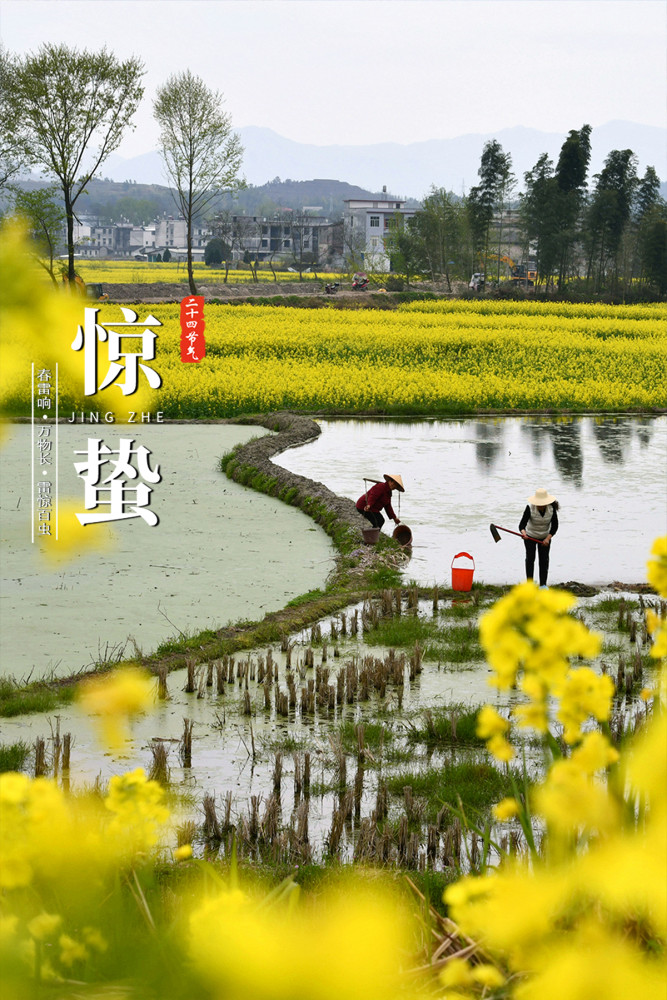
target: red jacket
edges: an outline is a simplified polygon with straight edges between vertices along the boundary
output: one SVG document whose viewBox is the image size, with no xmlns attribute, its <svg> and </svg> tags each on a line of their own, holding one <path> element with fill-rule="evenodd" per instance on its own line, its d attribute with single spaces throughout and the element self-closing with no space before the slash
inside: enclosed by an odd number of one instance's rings
<svg viewBox="0 0 667 1000">
<path fill-rule="evenodd" d="M 368 490 L 367 499 L 365 494 L 360 497 L 356 504 L 356 508 L 362 513 L 368 503 L 371 512 L 377 513 L 382 510 L 386 511 L 388 517 L 395 521 L 396 516 L 391 505 L 391 496 L 392 490 L 386 482 L 376 484 Z"/>
</svg>

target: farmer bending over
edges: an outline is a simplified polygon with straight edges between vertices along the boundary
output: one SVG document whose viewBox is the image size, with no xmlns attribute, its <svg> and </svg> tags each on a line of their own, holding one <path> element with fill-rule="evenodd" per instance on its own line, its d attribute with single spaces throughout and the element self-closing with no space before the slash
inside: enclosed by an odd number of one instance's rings
<svg viewBox="0 0 667 1000">
<path fill-rule="evenodd" d="M 404 492 L 404 488 L 401 476 L 383 475 L 384 482 L 379 482 L 361 496 L 355 505 L 357 509 L 374 527 L 381 528 L 385 519 L 380 511 L 385 510 L 388 517 L 398 525 L 401 521 L 396 515 L 391 505 L 391 494 L 393 490 Z"/>
</svg>

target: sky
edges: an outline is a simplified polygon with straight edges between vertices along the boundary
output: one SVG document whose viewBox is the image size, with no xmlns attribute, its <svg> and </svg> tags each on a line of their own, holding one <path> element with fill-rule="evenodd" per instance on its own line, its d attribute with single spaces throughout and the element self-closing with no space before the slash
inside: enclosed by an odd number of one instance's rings
<svg viewBox="0 0 667 1000">
<path fill-rule="evenodd" d="M 130 158 L 157 148 L 157 134 L 151 110 L 156 90 L 170 75 L 189 69 L 223 97 L 234 126 L 265 126 L 292 140 L 317 145 L 362 145 L 385 142 L 409 143 L 476 133 L 490 133 L 520 125 L 564 134 L 586 122 L 595 127 L 617 119 L 664 127 L 666 123 L 667 5 L 663 0 L 185 0 L 0 0 L 0 39 L 7 51 L 24 54 L 48 42 L 95 50 L 106 45 L 120 60 L 136 54 L 145 63 L 145 95 L 135 118 L 136 129 L 125 138 L 117 153 Z"/>
</svg>

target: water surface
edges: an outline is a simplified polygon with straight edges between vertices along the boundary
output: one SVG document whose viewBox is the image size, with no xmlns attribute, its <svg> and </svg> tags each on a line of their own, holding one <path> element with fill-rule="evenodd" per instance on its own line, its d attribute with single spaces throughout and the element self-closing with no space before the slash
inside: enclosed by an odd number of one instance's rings
<svg viewBox="0 0 667 1000">
<path fill-rule="evenodd" d="M 492 522 L 516 531 L 527 500 L 539 486 L 547 487 L 560 501 L 560 529 L 552 544 L 549 582 L 578 581 L 596 586 L 617 581 L 635 583 L 645 580 L 645 566 L 653 539 L 667 532 L 667 417 L 618 416 L 561 418 L 519 417 L 420 420 L 321 420 L 322 434 L 316 441 L 281 454 L 275 461 L 289 470 L 322 482 L 335 492 L 356 501 L 364 490 L 363 476 L 379 480 L 383 474 L 401 474 L 405 485 L 399 515 L 413 531 L 413 555 L 404 575 L 424 585 L 450 582 L 452 557 L 463 550 L 473 556 L 476 580 L 497 584 L 518 583 L 524 576 L 524 547 L 521 539 L 501 532 L 502 542 L 494 543 L 489 527 Z M 472 566 L 464 557 L 455 565 Z"/>
<path fill-rule="evenodd" d="M 281 608 L 293 597 L 323 584 L 334 563 L 334 549 L 323 530 L 296 509 L 228 480 L 218 467 L 219 457 L 235 445 L 258 435 L 258 428 L 223 425 L 102 426 L 60 425 L 59 498 L 78 501 L 83 512 L 84 483 L 74 471 L 74 450 L 86 449 L 88 437 L 102 437 L 115 449 L 118 436 L 131 436 L 151 450 L 151 467 L 159 464 L 162 482 L 155 484 L 150 507 L 160 518 L 153 528 L 138 517 L 112 524 L 112 549 L 85 553 L 60 566 L 49 563 L 31 540 L 30 425 L 15 425 L 2 450 L 3 474 L 0 490 L 0 528 L 2 536 L 2 578 L 0 582 L 0 614 L 1 620 L 0 675 L 36 679 L 54 672 L 62 677 L 110 657 L 133 654 L 135 646 L 148 655 L 166 638 L 211 629 L 242 619 L 256 619 Z M 90 524 L 85 532 L 97 532 L 99 525 Z"/>
</svg>

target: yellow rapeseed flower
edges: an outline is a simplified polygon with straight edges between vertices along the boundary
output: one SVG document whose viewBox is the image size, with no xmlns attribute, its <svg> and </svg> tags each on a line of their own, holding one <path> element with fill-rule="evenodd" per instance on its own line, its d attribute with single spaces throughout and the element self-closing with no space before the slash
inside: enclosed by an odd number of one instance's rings
<svg viewBox="0 0 667 1000">
<path fill-rule="evenodd" d="M 569 671 L 560 692 L 560 705 L 556 716 L 564 727 L 563 737 L 567 743 L 576 743 L 580 738 L 582 724 L 591 716 L 602 723 L 609 720 L 611 705 L 615 689 L 612 678 L 606 674 L 599 675 L 589 668 L 581 667 Z"/>
<path fill-rule="evenodd" d="M 28 931 L 35 940 L 44 940 L 53 937 L 60 926 L 62 922 L 62 917 L 58 914 L 53 914 L 42 912 L 32 919 L 27 925 Z"/>
<path fill-rule="evenodd" d="M 512 716 L 517 720 L 517 724 L 521 727 L 533 728 L 539 732 L 546 733 L 548 729 L 548 716 L 546 703 L 543 701 L 535 701 L 516 706 L 512 710 Z"/>
<path fill-rule="evenodd" d="M 647 578 L 650 585 L 663 597 L 667 597 L 667 536 L 662 536 L 655 540 L 650 553 L 658 558 L 648 560 L 647 567 Z"/>
<path fill-rule="evenodd" d="M 515 752 L 512 746 L 506 738 L 498 734 L 496 734 L 489 739 L 486 744 L 489 751 L 496 759 L 502 762 L 507 763 L 514 758 Z"/>
<path fill-rule="evenodd" d="M 520 966 L 525 950 L 549 934 L 553 924 L 567 909 L 571 884 L 567 870 L 552 871 L 542 866 L 536 874 L 518 861 L 506 866 L 502 871 L 476 878 L 467 878 L 445 889 L 444 897 L 452 917 L 464 933 L 474 938 L 482 936 L 487 947 L 504 953 L 515 968 Z"/>
<path fill-rule="evenodd" d="M 480 709 L 477 720 L 476 733 L 479 738 L 484 739 L 488 739 L 495 735 L 503 735 L 510 729 L 510 723 L 494 708 L 487 704 Z"/>
<path fill-rule="evenodd" d="M 664 996 L 665 982 L 664 964 L 644 954 L 619 934 L 603 928 L 591 921 L 575 933 L 557 940 L 534 952 L 531 973 L 524 981 L 517 984 L 514 995 L 517 1000 L 585 1000 L 595 997 L 603 997 L 607 1000 L 628 1000 L 632 998 L 656 998 Z"/>
<path fill-rule="evenodd" d="M 663 659 L 667 658 L 667 621 L 649 609 L 646 613 L 647 627 L 653 639 L 650 654 L 654 659 Z"/>
<path fill-rule="evenodd" d="M 173 852 L 173 856 L 176 861 L 188 860 L 192 857 L 193 853 L 192 846 L 188 844 L 189 845 L 183 845 L 174 849 Z"/>
<path fill-rule="evenodd" d="M 190 920 L 189 951 L 196 969 L 216 995 L 233 1000 L 291 1000 L 296 996 L 308 1000 L 376 1000 L 382 997 L 395 996 L 403 956 L 411 945 L 412 926 L 396 897 L 353 881 L 352 886 L 326 892 L 316 900 L 290 907 L 282 903 L 266 906 L 261 900 L 238 893 L 224 892 L 204 902 L 193 913 Z"/>
<path fill-rule="evenodd" d="M 85 946 L 68 935 L 62 934 L 59 939 L 60 952 L 59 957 L 61 963 L 67 967 L 70 967 L 76 963 L 85 961 L 88 957 L 88 952 Z"/>
<path fill-rule="evenodd" d="M 572 656 L 591 658 L 600 651 L 600 638 L 592 633 L 581 623 L 567 614 L 575 602 L 574 595 L 561 591 L 540 589 L 530 580 L 515 587 L 495 604 L 480 620 L 480 640 L 495 676 L 489 682 L 501 688 L 515 686 L 519 673 L 535 677 L 538 683 L 534 688 L 523 687 L 533 698 L 539 693 L 540 701 L 548 689 L 557 694 L 567 674 Z"/>
<path fill-rule="evenodd" d="M 478 714 L 476 731 L 478 736 L 487 741 L 487 748 L 492 755 L 503 762 L 509 762 L 514 756 L 514 750 L 505 735 L 510 727 L 509 721 L 501 716 L 491 705 L 485 705 L 480 710 Z"/>
<path fill-rule="evenodd" d="M 509 820 L 518 814 L 519 810 L 519 804 L 515 798 L 510 797 L 506 797 L 492 807 L 492 811 L 493 815 L 496 820 L 501 822 Z"/>
<path fill-rule="evenodd" d="M 110 781 L 108 794 L 104 801 L 105 806 L 112 814 L 111 831 L 134 845 L 139 850 L 156 845 L 161 828 L 169 818 L 169 810 L 164 804 L 164 790 L 159 783 L 146 777 L 143 768 L 138 768 L 133 771 L 120 775 L 114 775 Z"/>
<path fill-rule="evenodd" d="M 79 699 L 84 710 L 99 720 L 100 729 L 103 740 L 110 748 L 117 749 L 129 738 L 129 720 L 134 716 L 147 710 L 153 702 L 154 692 L 154 683 L 147 672 L 135 666 L 130 666 L 112 671 L 106 675 L 86 681 L 80 686 Z"/>
<path fill-rule="evenodd" d="M 82 933 L 85 943 L 94 950 L 100 953 L 106 952 L 108 948 L 108 944 L 106 940 L 97 928 L 87 926 L 83 928 Z"/>
<path fill-rule="evenodd" d="M 619 753 L 610 743 L 608 739 L 597 729 L 586 734 L 583 738 L 580 745 L 573 751 L 571 758 L 575 765 L 579 767 L 584 774 L 591 775 L 608 767 L 619 760 Z"/>
<path fill-rule="evenodd" d="M 544 817 L 551 831 L 557 835 L 566 836 L 584 831 L 598 833 L 609 831 L 618 820 L 618 808 L 604 786 L 596 782 L 584 772 L 575 759 L 562 759 L 553 764 L 544 783 L 534 791 L 533 800 L 536 811 Z"/>
<path fill-rule="evenodd" d="M 439 977 L 443 986 L 448 987 L 466 986 L 472 983 L 471 967 L 466 960 L 458 958 L 453 958 L 447 962 L 441 971 Z"/>
<path fill-rule="evenodd" d="M 473 981 L 488 989 L 496 989 L 502 986 L 505 982 L 505 978 L 498 968 L 486 963 L 474 965 L 471 971 L 471 977 Z"/>
</svg>

